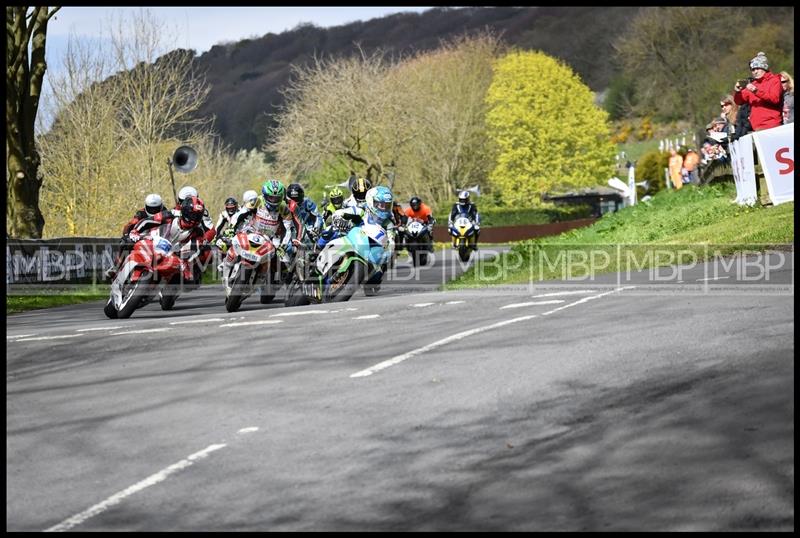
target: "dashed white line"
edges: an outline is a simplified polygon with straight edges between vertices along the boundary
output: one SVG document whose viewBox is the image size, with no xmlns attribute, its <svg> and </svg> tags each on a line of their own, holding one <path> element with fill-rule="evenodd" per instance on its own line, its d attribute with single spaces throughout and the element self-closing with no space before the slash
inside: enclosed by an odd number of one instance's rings
<svg viewBox="0 0 800 538">
<path fill-rule="evenodd" d="M 237 431 L 237 434 L 253 433 L 259 430 L 259 427 L 247 427 L 241 429 Z"/>
<path fill-rule="evenodd" d="M 127 497 L 142 490 L 165 480 L 169 475 L 193 465 L 196 461 L 206 457 L 212 452 L 224 448 L 227 444 L 215 444 L 195 453 L 180 461 L 113 495 L 100 503 L 96 504 L 84 511 L 71 517 L 56 525 L 45 530 L 44 532 L 55 532 L 68 530 L 101 513 L 120 502 Z"/>
<path fill-rule="evenodd" d="M 29 338 L 24 338 L 13 341 L 16 342 L 23 342 L 45 340 L 49 340 L 71 338 L 80 336 L 84 336 L 81 334 L 73 334 L 69 335 L 61 335 L 41 337 Z"/>
<path fill-rule="evenodd" d="M 212 322 L 225 321 L 225 318 L 206 318 L 208 319 L 192 320 L 180 321 L 170 322 L 170 325 L 188 324 Z"/>
<path fill-rule="evenodd" d="M 462 300 L 458 300 L 456 301 L 449 301 L 444 304 L 446 304 L 450 305 L 457 304 L 462 304 L 466 302 Z"/>
<path fill-rule="evenodd" d="M 370 315 L 364 315 L 351 318 L 355 320 L 362 319 L 371 319 L 378 318 L 381 316 L 378 314 L 374 314 Z"/>
<path fill-rule="evenodd" d="M 597 290 L 573 290 L 569 291 L 557 292 L 541 294 L 532 296 L 532 298 L 551 297 L 555 296 L 572 295 L 590 293 L 595 293 Z"/>
<path fill-rule="evenodd" d="M 122 326 L 112 326 L 108 327 L 98 327 L 90 328 L 78 329 L 77 332 L 97 331 L 100 330 L 113 330 L 122 328 Z"/>
<path fill-rule="evenodd" d="M 485 331 L 528 320 L 538 317 L 535 313 L 534 315 L 523 316 L 460 332 L 427 345 L 397 356 L 350 375 L 351 378 L 362 377 L 369 376 L 377 372 L 402 362 L 415 356 L 437 348 L 447 344 Z M 616 288 L 615 290 L 598 295 L 581 299 L 547 312 L 541 315 L 547 315 L 555 312 L 584 302 L 627 289 L 633 288 L 634 286 Z"/>
<path fill-rule="evenodd" d="M 540 301 L 511 304 L 500 307 L 500 309 L 518 308 L 522 307 L 542 305 L 557 304 L 565 302 L 564 300 L 549 300 L 547 301 Z"/>
<path fill-rule="evenodd" d="M 727 279 L 731 277 L 729 276 L 722 276 L 720 277 L 713 277 L 696 279 L 696 281 L 707 281 L 716 280 Z"/>
<path fill-rule="evenodd" d="M 125 331 L 110 333 L 110 335 L 115 335 L 136 334 L 142 334 L 147 333 L 162 332 L 172 330 L 168 328 L 156 328 L 154 329 L 147 329 L 137 330 Z"/>
<path fill-rule="evenodd" d="M 20 338 L 35 336 L 36 333 L 31 333 L 33 334 L 27 334 L 17 335 L 7 336 L 7 339 Z"/>
<path fill-rule="evenodd" d="M 241 326 L 256 325 L 273 324 L 282 323 L 284 320 L 261 320 L 259 321 L 239 322 L 224 324 L 219 325 L 219 327 L 232 327 Z"/>
<path fill-rule="evenodd" d="M 269 317 L 295 316 L 314 314 L 326 314 L 334 312 L 338 312 L 338 310 L 332 310 L 334 311 L 326 310 L 309 310 L 305 311 L 289 312 L 283 313 L 273 314 Z"/>
<path fill-rule="evenodd" d="M 435 304 L 435 303 L 430 302 L 428 303 L 418 303 L 409 305 L 410 307 L 419 308 L 426 307 Z"/>
</svg>

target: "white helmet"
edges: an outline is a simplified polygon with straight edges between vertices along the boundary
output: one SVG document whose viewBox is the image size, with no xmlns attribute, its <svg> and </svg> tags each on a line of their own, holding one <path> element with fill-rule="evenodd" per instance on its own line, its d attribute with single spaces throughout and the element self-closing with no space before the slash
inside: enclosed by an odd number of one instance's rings
<svg viewBox="0 0 800 538">
<path fill-rule="evenodd" d="M 242 198 L 243 202 L 243 206 L 251 209 L 255 208 L 258 198 L 258 193 L 254 190 L 249 190 L 244 192 Z"/>
<path fill-rule="evenodd" d="M 159 212 L 163 209 L 163 203 L 162 199 L 159 194 L 153 193 L 146 196 L 145 203 L 145 209 L 147 213 L 153 215 Z"/>
<path fill-rule="evenodd" d="M 185 186 L 179 191 L 178 196 L 178 201 L 179 203 L 188 197 L 193 196 L 198 196 L 197 190 L 191 186 Z"/>
</svg>

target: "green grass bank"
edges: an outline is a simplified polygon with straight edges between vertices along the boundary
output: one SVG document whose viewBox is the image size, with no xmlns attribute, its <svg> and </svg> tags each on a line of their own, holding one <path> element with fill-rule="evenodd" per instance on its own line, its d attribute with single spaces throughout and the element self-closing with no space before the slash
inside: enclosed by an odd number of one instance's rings
<svg viewBox="0 0 800 538">
<path fill-rule="evenodd" d="M 662 191 L 648 201 L 605 216 L 590 227 L 573 230 L 560 235 L 518 242 L 494 264 L 507 269 L 491 274 L 491 278 L 477 265 L 456 279 L 444 285 L 442 289 L 456 289 L 508 284 L 519 284 L 543 280 L 584 277 L 600 273 L 642 269 L 708 259 L 740 252 L 759 252 L 775 248 L 784 249 L 794 241 L 794 202 L 767 207 L 745 207 L 731 202 L 736 196 L 735 186 L 731 184 L 714 184 L 702 187 L 689 186 L 679 190 Z M 571 260 L 578 263 L 562 263 Z"/>
</svg>

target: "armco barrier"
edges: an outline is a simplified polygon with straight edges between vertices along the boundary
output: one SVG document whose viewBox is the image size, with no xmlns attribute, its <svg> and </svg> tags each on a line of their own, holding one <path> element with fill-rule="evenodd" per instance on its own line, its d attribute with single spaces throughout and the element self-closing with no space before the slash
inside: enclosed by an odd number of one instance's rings
<svg viewBox="0 0 800 538">
<path fill-rule="evenodd" d="M 6 280 L 7 286 L 15 284 L 54 283 L 60 284 L 69 283 L 97 283 L 103 281 L 103 274 L 113 263 L 113 258 L 121 240 L 117 238 L 71 237 L 73 238 L 56 238 L 44 240 L 7 239 L 6 250 Z"/>
<path fill-rule="evenodd" d="M 103 273 L 113 265 L 114 257 L 120 245 L 120 240 L 116 238 L 73 237 L 41 240 L 7 239 L 6 250 L 6 286 L 32 284 L 94 284 L 106 282 Z M 592 225 L 596 218 L 583 219 L 539 225 L 532 225 L 493 227 L 482 228 L 480 237 L 481 243 L 495 243 L 521 240 L 558 234 L 568 230 Z M 439 242 L 448 243 L 450 239 L 445 223 L 434 228 L 434 239 Z"/>
</svg>

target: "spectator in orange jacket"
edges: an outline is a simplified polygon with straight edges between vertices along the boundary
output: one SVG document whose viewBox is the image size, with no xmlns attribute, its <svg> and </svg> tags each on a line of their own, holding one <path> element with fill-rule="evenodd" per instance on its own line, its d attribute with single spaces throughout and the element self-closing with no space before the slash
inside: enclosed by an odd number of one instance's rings
<svg viewBox="0 0 800 538">
<path fill-rule="evenodd" d="M 780 126 L 783 121 L 782 113 L 783 101 L 783 91 L 780 81 L 780 76 L 769 71 L 766 55 L 761 51 L 751 60 L 749 65 L 753 79 L 742 88 L 741 81 L 737 81 L 734 87 L 735 92 L 734 99 L 737 105 L 749 104 L 751 109 L 750 114 L 750 122 L 754 131 Z"/>
<path fill-rule="evenodd" d="M 669 171 L 670 179 L 675 189 L 680 189 L 682 186 L 682 176 L 683 158 L 674 148 L 669 151 L 671 155 L 669 161 Z"/>
<path fill-rule="evenodd" d="M 688 183 L 699 184 L 699 179 L 697 167 L 700 161 L 700 157 L 696 151 L 690 148 L 683 160 L 683 167 L 686 171 L 688 176 Z"/>
</svg>

